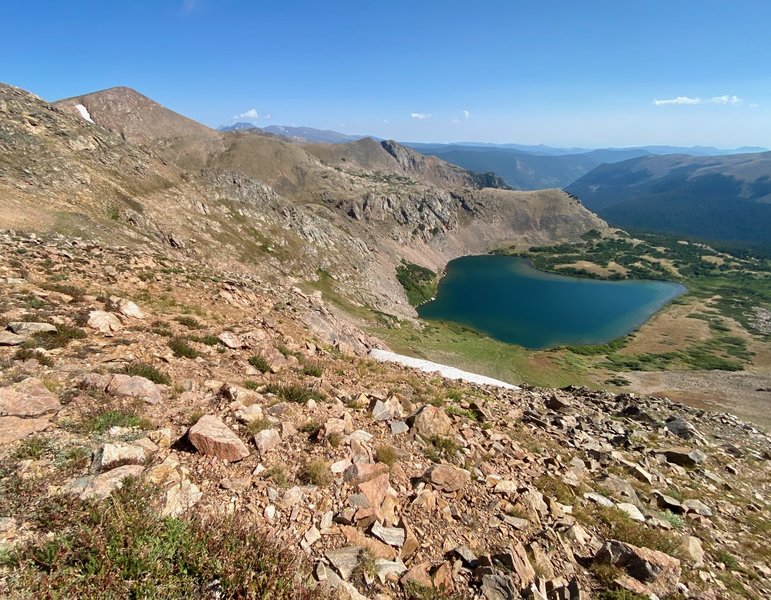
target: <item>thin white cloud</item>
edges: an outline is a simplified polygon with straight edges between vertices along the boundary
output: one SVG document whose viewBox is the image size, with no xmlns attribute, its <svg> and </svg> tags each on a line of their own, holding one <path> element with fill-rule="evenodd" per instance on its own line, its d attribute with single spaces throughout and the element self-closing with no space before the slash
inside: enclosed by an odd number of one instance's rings
<svg viewBox="0 0 771 600">
<path fill-rule="evenodd" d="M 654 99 L 654 105 L 658 106 L 671 105 L 692 105 L 701 104 L 702 100 L 699 98 L 693 98 L 682 96 L 670 99 Z"/>
<path fill-rule="evenodd" d="M 432 115 L 428 113 L 411 112 L 410 115 L 412 119 L 422 120 L 429 119 L 433 116 Z"/>
<path fill-rule="evenodd" d="M 748 105 L 750 106 L 748 107 L 753 108 L 758 108 L 759 106 L 759 104 L 757 103 L 752 103 Z"/>
<path fill-rule="evenodd" d="M 254 108 L 250 109 L 237 115 L 233 116 L 233 119 L 238 120 L 269 120 L 272 116 L 269 114 L 261 114 Z"/>
<path fill-rule="evenodd" d="M 741 100 L 738 96 L 732 95 L 723 95 L 707 98 L 680 96 L 669 99 L 654 99 L 653 103 L 655 106 L 678 105 L 692 105 L 709 104 L 726 105 L 739 103 Z"/>
<path fill-rule="evenodd" d="M 470 111 L 466 110 L 463 110 L 462 112 L 464 120 L 470 118 L 471 114 Z"/>
<path fill-rule="evenodd" d="M 457 118 L 453 118 L 452 121 L 452 123 L 458 124 L 461 123 L 461 119 Z"/>
</svg>

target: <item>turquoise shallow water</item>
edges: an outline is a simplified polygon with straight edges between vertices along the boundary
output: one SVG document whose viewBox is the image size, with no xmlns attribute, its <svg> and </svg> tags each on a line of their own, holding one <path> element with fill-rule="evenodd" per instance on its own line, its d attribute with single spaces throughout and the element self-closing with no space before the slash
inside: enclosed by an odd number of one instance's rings
<svg viewBox="0 0 771 600">
<path fill-rule="evenodd" d="M 535 270 L 525 259 L 503 256 L 468 256 L 451 261 L 439 285 L 436 299 L 419 307 L 418 312 L 422 319 L 455 322 L 502 341 L 536 349 L 566 344 L 600 344 L 625 335 L 641 325 L 665 304 L 686 291 L 684 286 L 669 282 L 636 280 L 618 281 L 602 281 L 551 274 Z"/>
</svg>

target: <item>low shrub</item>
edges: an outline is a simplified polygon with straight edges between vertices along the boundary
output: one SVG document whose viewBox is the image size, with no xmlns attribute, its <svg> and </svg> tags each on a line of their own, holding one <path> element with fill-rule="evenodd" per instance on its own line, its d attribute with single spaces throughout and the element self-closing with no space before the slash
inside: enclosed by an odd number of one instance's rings
<svg viewBox="0 0 771 600">
<path fill-rule="evenodd" d="M 120 372 L 127 375 L 143 377 L 157 384 L 171 385 L 171 378 L 164 372 L 147 363 L 132 363 L 125 366 Z"/>
<path fill-rule="evenodd" d="M 195 349 L 183 338 L 176 337 L 169 340 L 168 345 L 173 352 L 175 356 L 193 359 L 199 357 L 200 353 Z"/>
</svg>

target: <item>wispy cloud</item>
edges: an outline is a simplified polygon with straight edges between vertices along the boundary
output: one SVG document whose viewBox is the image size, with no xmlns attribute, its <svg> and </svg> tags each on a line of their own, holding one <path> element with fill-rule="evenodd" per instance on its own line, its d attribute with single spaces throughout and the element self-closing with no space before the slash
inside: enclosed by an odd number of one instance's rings
<svg viewBox="0 0 771 600">
<path fill-rule="evenodd" d="M 242 113 L 231 117 L 235 120 L 259 120 L 261 119 L 266 120 L 271 118 L 271 114 L 260 114 L 254 107 Z"/>
<path fill-rule="evenodd" d="M 655 106 L 678 105 L 694 105 L 709 104 L 726 105 L 739 103 L 741 100 L 738 96 L 732 95 L 723 95 L 707 98 L 680 96 L 669 99 L 654 99 L 653 103 Z"/>
<path fill-rule="evenodd" d="M 466 119 L 470 118 L 471 114 L 470 111 L 466 110 L 463 110 L 462 113 L 464 119 Z"/>
<path fill-rule="evenodd" d="M 410 115 L 412 119 L 422 120 L 429 119 L 433 116 L 432 115 L 428 113 L 412 112 Z"/>
</svg>

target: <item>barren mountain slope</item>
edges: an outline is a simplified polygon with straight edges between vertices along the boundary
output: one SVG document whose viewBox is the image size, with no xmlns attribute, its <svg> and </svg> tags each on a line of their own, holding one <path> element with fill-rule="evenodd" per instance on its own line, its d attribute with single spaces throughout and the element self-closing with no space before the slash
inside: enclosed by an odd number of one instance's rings
<svg viewBox="0 0 771 600">
<path fill-rule="evenodd" d="M 230 269 L 258 272 L 267 277 L 296 277 L 300 280 L 315 280 L 321 269 L 332 276 L 336 290 L 358 303 L 402 315 L 414 314 L 396 280 L 395 268 L 404 257 L 439 271 L 451 259 L 464 254 L 483 253 L 504 242 L 545 243 L 576 238 L 589 229 L 604 229 L 606 224 L 559 190 L 525 193 L 475 187 L 470 173 L 434 158 L 428 158 L 392 142 L 377 143 L 371 140 L 340 146 L 352 160 L 326 165 L 318 154 L 333 162 L 333 150 L 302 146 L 252 132 L 221 134 L 199 125 L 129 90 L 118 88 L 63 101 L 72 115 L 23 91 L 6 86 L 0 89 L 2 99 L 3 163 L 8 165 L 8 176 L 2 179 L 5 227 L 53 229 L 82 235 L 171 244 L 176 250 L 212 260 Z"/>
<path fill-rule="evenodd" d="M 223 149 L 222 134 L 199 123 L 172 111 L 149 98 L 127 87 L 116 87 L 58 101 L 54 104 L 70 113 L 90 119 L 97 124 L 115 132 L 131 143 L 153 148 L 160 156 L 184 167 L 199 168 L 204 166 L 209 155 Z"/>
</svg>

